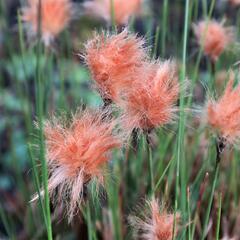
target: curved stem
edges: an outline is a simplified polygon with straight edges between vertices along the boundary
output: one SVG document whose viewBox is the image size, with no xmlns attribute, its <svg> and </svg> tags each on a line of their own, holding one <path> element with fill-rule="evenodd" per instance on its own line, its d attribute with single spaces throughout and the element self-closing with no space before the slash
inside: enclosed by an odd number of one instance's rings
<svg viewBox="0 0 240 240">
<path fill-rule="evenodd" d="M 147 146 L 148 144 L 148 153 L 149 169 L 150 185 L 150 195 L 153 196 L 154 194 L 154 184 L 153 169 L 153 163 L 152 150 L 151 146 L 148 142 Z"/>
<path fill-rule="evenodd" d="M 207 212 L 204 224 L 203 233 L 201 239 L 202 240 L 204 240 L 207 234 L 206 232 L 209 220 L 212 204 L 215 190 L 218 177 L 219 173 L 219 169 L 220 165 L 221 157 L 226 145 L 226 141 L 224 138 L 220 137 L 219 137 L 216 142 L 216 164 L 214 172 L 214 178 L 211 191 L 210 200 L 207 208 Z"/>
</svg>

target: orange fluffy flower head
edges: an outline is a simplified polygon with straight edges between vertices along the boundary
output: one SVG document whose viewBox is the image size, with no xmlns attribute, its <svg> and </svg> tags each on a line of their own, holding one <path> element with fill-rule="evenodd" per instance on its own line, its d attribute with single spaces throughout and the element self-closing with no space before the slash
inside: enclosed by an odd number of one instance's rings
<svg viewBox="0 0 240 240">
<path fill-rule="evenodd" d="M 47 46 L 53 39 L 55 37 L 68 25 L 72 17 L 73 12 L 73 8 L 71 0 L 41 0 L 41 9 L 40 13 L 41 19 L 41 24 L 40 22 L 41 27 L 42 39 Z M 31 29 L 30 33 L 37 36 L 38 29 L 39 7 L 39 0 L 28 0 L 28 6 L 23 8 L 23 13 L 22 17 L 23 21 L 29 24 Z"/>
<path fill-rule="evenodd" d="M 140 81 L 136 81 L 126 94 L 120 104 L 124 112 L 123 117 L 124 125 L 129 129 L 135 129 L 150 130 L 156 127 L 169 123 L 174 119 L 177 108 L 175 105 L 177 101 L 179 93 L 179 88 L 178 77 L 176 69 L 176 65 L 171 61 L 164 61 L 166 62 L 154 63 L 149 63 L 140 71 L 136 77 Z"/>
<path fill-rule="evenodd" d="M 193 29 L 199 45 L 203 47 L 203 52 L 204 50 L 205 55 L 209 56 L 213 61 L 216 61 L 219 57 L 227 48 L 234 40 L 234 32 L 232 27 L 226 27 L 221 23 L 218 22 L 214 20 L 209 20 L 204 21 L 200 21 L 199 23 L 193 25 Z"/>
<path fill-rule="evenodd" d="M 240 0 L 229 0 L 230 4 L 232 4 L 234 6 L 240 6 Z"/>
<path fill-rule="evenodd" d="M 105 119 L 103 113 L 93 112 L 86 110 L 83 112 L 75 115 L 70 125 L 68 126 L 56 120 L 51 123 L 47 122 L 45 126 L 46 147 L 47 151 L 47 158 L 50 176 L 49 183 L 49 189 L 50 195 L 54 196 L 53 201 L 57 191 L 58 196 L 57 201 L 61 202 L 65 200 L 64 197 L 68 197 L 69 202 L 67 212 L 70 221 L 77 209 L 78 204 L 81 202 L 84 188 L 91 180 L 95 179 L 99 184 L 103 184 L 105 164 L 109 161 L 111 150 L 120 146 L 121 140 L 112 134 L 116 124 L 115 120 Z"/>
<path fill-rule="evenodd" d="M 174 218 L 174 214 L 170 214 L 164 209 L 164 205 L 161 207 L 159 207 L 159 202 L 155 199 L 150 200 L 152 201 L 147 201 L 147 208 L 144 215 L 141 217 L 130 217 L 130 222 L 133 227 L 135 231 L 134 231 L 137 238 L 137 239 L 148 240 L 172 240 L 173 238 Z M 176 216 L 175 235 L 176 235 L 178 231 L 178 224 L 180 220 L 180 216 L 177 212 Z"/>
<path fill-rule="evenodd" d="M 233 89 L 234 77 L 234 73 L 231 72 L 229 81 L 226 87 L 224 94 L 216 101 L 210 100 L 207 105 L 207 119 L 208 123 L 217 133 L 221 137 L 225 139 L 230 143 L 236 143 L 240 138 L 240 85 Z"/>
<path fill-rule="evenodd" d="M 86 44 L 86 52 L 84 57 L 87 64 L 91 72 L 93 78 L 103 98 L 107 99 L 116 100 L 122 92 L 130 87 L 134 80 L 139 68 L 143 65 L 145 60 L 147 57 L 146 51 L 143 46 L 145 42 L 141 38 L 137 38 L 136 36 L 131 34 L 126 30 L 125 30 L 119 34 L 108 35 L 104 34 L 96 34 L 95 37 Z"/>
<path fill-rule="evenodd" d="M 114 13 L 115 21 L 117 25 L 123 25 L 127 23 L 130 17 L 139 13 L 141 9 L 142 0 L 131 0 L 127 2 L 124 0 L 94 0 L 92 1 L 86 1 L 85 4 L 84 3 L 87 12 L 94 15 L 102 18 L 109 22 L 111 21 L 111 17 L 112 7 L 111 1 L 113 2 L 113 9 Z"/>
</svg>

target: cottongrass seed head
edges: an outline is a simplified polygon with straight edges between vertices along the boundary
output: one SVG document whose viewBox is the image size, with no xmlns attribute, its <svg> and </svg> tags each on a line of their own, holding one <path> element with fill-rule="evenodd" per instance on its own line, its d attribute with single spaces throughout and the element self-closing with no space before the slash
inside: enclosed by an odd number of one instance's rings
<svg viewBox="0 0 240 240">
<path fill-rule="evenodd" d="M 203 48 L 204 54 L 214 61 L 218 60 L 219 56 L 234 42 L 235 38 L 234 28 L 232 27 L 226 27 L 224 26 L 224 22 L 219 22 L 215 20 L 202 20 L 195 24 L 193 24 L 193 30 L 199 46 Z"/>
<path fill-rule="evenodd" d="M 136 15 L 140 13 L 141 9 L 142 0 L 133 0 L 129 1 L 123 0 L 114 0 L 113 3 L 113 7 L 115 22 L 118 25 L 126 25 L 130 17 Z M 113 0 L 95 0 L 91 1 L 87 1 L 84 3 L 85 11 L 88 13 L 101 18 L 108 22 L 111 22 L 111 14 L 112 10 L 111 1 Z"/>
<path fill-rule="evenodd" d="M 144 47 L 145 41 L 141 38 L 139 38 L 135 35 L 131 34 L 125 29 L 124 31 L 118 34 L 112 34 L 112 35 L 103 33 L 101 34 L 95 34 L 95 37 L 86 44 L 86 51 L 84 57 L 87 64 L 91 72 L 93 80 L 94 80 L 101 95 L 105 99 L 109 99 L 116 101 L 124 90 L 131 88 L 133 82 L 136 78 L 136 74 L 138 73 L 138 69 L 143 65 L 147 58 L 147 53 Z"/>
<path fill-rule="evenodd" d="M 78 209 L 79 205 L 83 199 L 83 193 L 84 189 L 91 180 L 96 180 L 99 185 L 104 185 L 105 165 L 110 159 L 110 154 L 113 149 L 121 146 L 121 139 L 113 134 L 116 126 L 116 120 L 112 120 L 106 117 L 106 113 L 100 113 L 96 111 L 85 110 L 74 115 L 71 123 L 67 125 L 59 120 L 54 119 L 51 123 L 50 121 L 45 124 L 46 150 L 46 157 L 48 165 L 50 178 L 48 187 L 52 201 L 56 203 L 60 203 L 67 201 L 67 213 L 69 221 L 71 220 Z"/>
<path fill-rule="evenodd" d="M 41 10 L 40 12 L 41 20 L 40 24 L 41 28 L 42 39 L 44 43 L 48 46 L 54 38 L 62 32 L 68 25 L 73 16 L 73 6 L 71 0 L 41 0 Z M 22 11 L 22 19 L 27 25 L 28 29 L 27 29 L 30 36 L 37 36 L 38 31 L 39 7 L 39 0 L 28 0 L 28 6 L 24 7 Z"/>
<path fill-rule="evenodd" d="M 136 129 L 149 130 L 172 122 L 175 118 L 178 109 L 176 105 L 179 95 L 179 85 L 176 65 L 172 60 L 167 60 L 169 61 L 148 63 L 138 72 L 137 79 L 134 83 L 131 89 L 128 90 L 120 103 L 123 113 L 123 124 L 126 129 Z"/>
<path fill-rule="evenodd" d="M 234 6 L 240 6 L 240 0 L 228 0 L 230 4 L 232 4 Z"/>
<path fill-rule="evenodd" d="M 146 208 L 141 216 L 130 216 L 129 219 L 130 224 L 133 228 L 133 232 L 135 239 L 148 240 L 173 240 L 173 232 L 176 237 L 178 232 L 180 219 L 180 214 L 178 213 L 174 214 L 168 213 L 163 203 L 160 207 L 157 199 L 153 199 L 146 202 Z"/>
<path fill-rule="evenodd" d="M 210 127 L 216 132 L 218 136 L 223 138 L 229 142 L 229 143 L 233 144 L 239 141 L 240 137 L 240 86 L 233 87 L 235 75 L 233 72 L 230 72 L 230 77 L 226 87 L 225 91 L 221 97 L 217 100 L 209 100 L 207 104 L 207 121 Z"/>
</svg>

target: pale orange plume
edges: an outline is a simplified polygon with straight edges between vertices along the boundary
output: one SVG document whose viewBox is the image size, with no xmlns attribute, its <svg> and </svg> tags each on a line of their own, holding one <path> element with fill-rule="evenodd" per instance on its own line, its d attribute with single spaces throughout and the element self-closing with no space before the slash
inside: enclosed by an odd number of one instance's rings
<svg viewBox="0 0 240 240">
<path fill-rule="evenodd" d="M 143 216 L 132 216 L 129 218 L 130 222 L 134 229 L 134 232 L 136 239 L 149 240 L 172 240 L 173 238 L 173 232 L 177 235 L 179 227 L 180 215 L 178 212 L 175 216 L 175 231 L 174 228 L 174 214 L 169 213 L 165 210 L 165 206 L 163 204 L 160 208 L 159 205 L 158 200 L 154 199 L 150 200 L 152 201 L 147 201 L 147 207 L 144 212 Z"/>
<path fill-rule="evenodd" d="M 229 0 L 230 4 L 235 5 L 233 6 L 237 6 L 240 5 L 240 0 Z"/>
<path fill-rule="evenodd" d="M 63 31 L 65 27 L 69 24 L 73 14 L 73 8 L 71 0 L 42 0 L 41 3 L 41 27 L 42 39 L 47 46 L 59 33 Z M 28 0 L 28 6 L 23 8 L 23 13 L 22 17 L 23 21 L 29 24 L 29 33 L 35 35 L 36 35 L 38 30 L 39 4 L 39 0 Z"/>
<path fill-rule="evenodd" d="M 135 81 L 131 89 L 126 92 L 119 104 L 123 110 L 123 123 L 126 129 L 132 129 L 136 128 L 146 130 L 150 130 L 154 128 L 171 122 L 175 119 L 177 110 L 176 103 L 178 99 L 179 92 L 178 73 L 177 75 L 176 65 L 171 61 L 164 61 L 166 62 L 153 63 L 149 63 L 139 71 L 135 78 L 139 81 Z"/>
<path fill-rule="evenodd" d="M 193 25 L 194 34 L 195 34 L 199 46 L 203 47 L 203 52 L 204 50 L 205 55 L 209 56 L 213 61 L 216 61 L 223 52 L 228 48 L 230 44 L 234 42 L 235 37 L 234 30 L 232 27 L 225 27 L 223 23 L 220 23 L 214 20 L 209 20 L 211 21 L 205 20 L 207 21 L 201 21 L 196 24 Z"/>
<path fill-rule="evenodd" d="M 123 91 L 130 88 L 138 73 L 140 67 L 144 65 L 144 63 L 147 58 L 147 54 L 144 48 L 144 43 L 143 39 L 137 37 L 131 34 L 126 30 L 126 29 L 119 34 L 107 35 L 103 34 L 96 34 L 95 37 L 86 44 L 86 52 L 84 57 L 87 64 L 91 72 L 93 78 L 103 98 L 106 99 L 116 100 Z"/>
<path fill-rule="evenodd" d="M 115 21 L 117 25 L 123 25 L 127 23 L 130 17 L 139 14 L 139 13 L 141 9 L 142 0 L 132 0 L 128 1 L 124 0 L 95 0 L 91 1 L 86 1 L 84 4 L 87 13 L 92 14 L 94 15 L 102 18 L 109 22 L 111 21 L 111 14 L 112 10 L 111 1 L 113 2 L 113 9 Z"/>
<path fill-rule="evenodd" d="M 106 118 L 106 113 L 102 113 L 86 110 L 73 116 L 72 122 L 67 125 L 58 120 L 55 119 L 51 122 L 47 122 L 45 125 L 46 149 L 46 157 L 48 164 L 50 178 L 48 187 L 52 201 L 60 204 L 67 201 L 67 213 L 69 221 L 71 220 L 74 215 L 78 210 L 78 206 L 82 201 L 84 189 L 91 180 L 95 180 L 103 186 L 104 182 L 105 166 L 110 159 L 110 153 L 114 148 L 118 148 L 121 144 L 121 140 L 113 134 L 116 124 L 116 120 L 111 120 Z"/>
<path fill-rule="evenodd" d="M 234 73 L 230 71 L 230 78 L 225 90 L 224 94 L 217 100 L 209 100 L 207 106 L 207 117 L 208 123 L 217 133 L 221 137 L 222 137 L 231 143 L 235 143 L 239 140 L 240 136 L 240 88 L 239 84 L 236 88 L 233 88 L 234 78 Z"/>
</svg>

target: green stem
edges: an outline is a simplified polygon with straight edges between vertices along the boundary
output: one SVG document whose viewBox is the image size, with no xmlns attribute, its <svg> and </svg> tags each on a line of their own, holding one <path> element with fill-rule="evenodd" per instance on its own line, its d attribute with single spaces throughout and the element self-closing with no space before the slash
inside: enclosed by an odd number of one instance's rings
<svg viewBox="0 0 240 240">
<path fill-rule="evenodd" d="M 226 141 L 225 138 L 221 137 L 218 137 L 215 145 L 216 147 L 216 158 L 214 180 L 212 186 L 212 187 L 209 204 L 208 205 L 207 212 L 204 224 L 203 232 L 201 240 L 204 240 L 207 234 L 206 233 L 207 228 L 209 220 L 211 208 L 212 206 L 213 199 L 216 186 L 217 179 L 218 177 L 220 164 L 221 158 L 221 156 L 225 148 Z"/>
<path fill-rule="evenodd" d="M 192 236 L 191 231 L 191 213 L 190 198 L 190 190 L 188 186 L 187 193 L 187 202 L 188 216 L 188 240 L 191 240 L 191 234 Z"/>
<path fill-rule="evenodd" d="M 147 143 L 148 149 L 148 156 L 149 166 L 149 170 L 150 186 L 150 194 L 153 195 L 154 193 L 154 184 L 153 169 L 153 162 L 152 149 L 149 143 Z"/>
<path fill-rule="evenodd" d="M 154 188 L 154 192 L 156 192 L 156 191 L 159 187 L 163 179 L 166 174 L 172 163 L 174 158 L 172 158 L 167 165 L 158 181 Z"/>
<path fill-rule="evenodd" d="M 202 5 L 203 13 L 206 18 L 207 15 L 207 0 L 202 0 Z"/>
<path fill-rule="evenodd" d="M 116 28 L 115 13 L 114 4 L 114 0 L 111 0 L 111 20 L 112 30 L 114 30 L 115 32 Z"/>
<path fill-rule="evenodd" d="M 39 127 L 38 132 L 39 130 L 39 137 L 40 143 L 39 141 L 40 149 L 40 157 L 42 168 L 42 177 L 44 189 L 44 195 L 46 212 L 47 224 L 47 230 L 48 240 L 52 240 L 53 239 L 52 234 L 51 217 L 50 206 L 50 202 L 48 188 L 48 172 L 47 165 L 45 157 L 45 146 L 44 142 L 43 121 L 43 84 L 41 76 L 41 72 L 40 59 L 42 50 L 41 47 L 41 1 L 43 0 L 39 0 L 38 5 L 38 24 L 37 45 L 37 53 L 36 74 L 36 81 L 37 107 L 38 123 Z"/>
<path fill-rule="evenodd" d="M 33 173 L 34 183 L 37 190 L 38 198 L 40 203 L 40 207 L 44 218 L 44 221 L 47 227 L 47 219 L 43 203 L 41 195 L 41 190 L 39 178 L 36 165 L 37 165 L 32 152 L 31 146 L 28 143 L 28 149 L 30 157 L 31 163 L 33 169 Z"/>
<path fill-rule="evenodd" d="M 184 128 L 185 123 L 184 110 L 184 92 L 183 83 L 185 79 L 186 75 L 186 67 L 187 45 L 188 36 L 189 24 L 189 0 L 185 0 L 185 18 L 184 29 L 183 48 L 182 63 L 183 61 L 182 72 L 180 79 L 180 114 L 178 132 L 177 153 L 177 170 L 176 175 L 175 196 L 175 204 L 174 219 L 173 234 L 173 238 L 175 238 L 176 219 L 176 215 L 178 207 L 179 186 L 180 180 L 180 161 L 182 165 L 181 168 L 181 175 L 186 178 L 185 173 L 184 154 L 183 150 L 184 144 Z M 182 201 L 182 209 L 184 213 L 185 207 L 185 203 L 184 198 L 186 198 L 186 194 L 184 193 L 186 190 L 186 186 L 185 180 L 181 179 L 181 193 L 183 197 Z"/>
<path fill-rule="evenodd" d="M 156 30 L 155 39 L 154 43 L 154 47 L 152 55 L 153 58 L 156 58 L 158 50 L 158 45 L 160 33 L 160 27 L 158 26 Z"/>
<path fill-rule="evenodd" d="M 218 214 L 217 225 L 216 236 L 216 240 L 219 240 L 220 229 L 221 217 L 222 200 L 222 194 L 219 194 L 218 203 Z"/>
<path fill-rule="evenodd" d="M 91 212 L 89 200 L 87 202 L 87 215 L 86 213 L 87 217 L 87 221 L 88 235 L 88 240 L 92 240 L 93 236 L 92 238 L 92 227 L 91 216 Z"/>
<path fill-rule="evenodd" d="M 204 224 L 203 233 L 201 239 L 202 240 L 204 240 L 206 236 L 206 232 L 209 220 L 212 204 L 215 190 L 218 176 L 219 172 L 219 162 L 218 162 L 216 167 L 215 169 L 214 178 L 212 186 L 210 198 L 208 203 L 207 212 Z"/>
<path fill-rule="evenodd" d="M 162 51 L 162 55 L 164 58 L 165 54 L 166 44 L 167 28 L 167 24 L 168 8 L 168 0 L 164 0 L 163 7 L 163 13 L 162 28 L 162 47 L 161 45 Z"/>
</svg>

